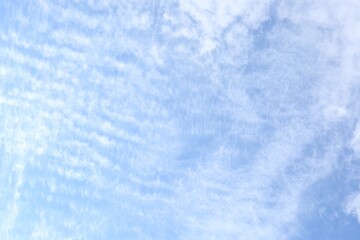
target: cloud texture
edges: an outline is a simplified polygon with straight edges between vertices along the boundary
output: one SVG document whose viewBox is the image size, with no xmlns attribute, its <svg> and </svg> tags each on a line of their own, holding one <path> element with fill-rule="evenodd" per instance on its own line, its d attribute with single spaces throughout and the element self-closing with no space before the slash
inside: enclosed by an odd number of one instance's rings
<svg viewBox="0 0 360 240">
<path fill-rule="evenodd" d="M 18 1 L 4 0 L 0 4 L 0 190 L 0 235 L 5 239 L 300 239 L 309 239 L 312 231 L 308 224 L 323 218 L 336 218 L 338 223 L 359 219 L 360 129 L 359 117 L 360 95 L 360 2 L 355 0 L 275 1 L 260 0 L 252 1 L 183 0 L 175 1 L 52 0 Z M 316 239 L 325 239 L 320 231 Z"/>
</svg>

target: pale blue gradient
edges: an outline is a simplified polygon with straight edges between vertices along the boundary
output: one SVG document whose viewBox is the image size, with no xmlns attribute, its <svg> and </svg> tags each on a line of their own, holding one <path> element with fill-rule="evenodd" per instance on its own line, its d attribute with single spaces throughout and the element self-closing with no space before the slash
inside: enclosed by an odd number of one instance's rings
<svg viewBox="0 0 360 240">
<path fill-rule="evenodd" d="M 1 240 L 28 239 L 243 239 L 249 240 L 360 239 L 360 111 L 360 2 L 348 0 L 313 1 L 231 0 L 125 1 L 55 0 L 13 1 L 0 1 L 0 236 Z"/>
</svg>

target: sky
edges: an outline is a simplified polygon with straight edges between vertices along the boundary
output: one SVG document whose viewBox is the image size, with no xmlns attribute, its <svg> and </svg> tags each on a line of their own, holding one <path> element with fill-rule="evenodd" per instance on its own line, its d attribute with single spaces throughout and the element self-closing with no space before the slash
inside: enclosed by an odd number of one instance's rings
<svg viewBox="0 0 360 240">
<path fill-rule="evenodd" d="M 356 0 L 137 0 L 1 0 L 0 5 L 0 235 L 2 240 L 99 239 L 175 239 L 299 240 L 360 240 L 360 2 Z"/>
</svg>

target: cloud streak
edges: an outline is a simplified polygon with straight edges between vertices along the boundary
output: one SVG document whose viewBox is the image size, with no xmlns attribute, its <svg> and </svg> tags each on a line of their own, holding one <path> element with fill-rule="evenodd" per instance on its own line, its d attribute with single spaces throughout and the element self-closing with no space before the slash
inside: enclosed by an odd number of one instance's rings
<svg viewBox="0 0 360 240">
<path fill-rule="evenodd" d="M 124 3 L 117 1 L 65 1 L 39 0 L 32 4 L 23 1 L 19 7 L 10 1 L 0 4 L 0 11 L 9 16 L 9 20 L 0 22 L 0 126 L 0 214 L 7 217 L 0 221 L 0 230 L 5 239 L 112 239 L 117 238 L 138 239 L 297 239 L 304 236 L 305 214 L 311 211 L 304 206 L 318 183 L 350 169 L 355 170 L 342 184 L 349 186 L 357 182 L 359 142 L 359 46 L 359 4 L 355 1 L 242 1 L 221 2 L 216 0 L 143 1 Z M 349 187 L 341 198 L 345 213 L 359 218 L 358 189 Z"/>
</svg>

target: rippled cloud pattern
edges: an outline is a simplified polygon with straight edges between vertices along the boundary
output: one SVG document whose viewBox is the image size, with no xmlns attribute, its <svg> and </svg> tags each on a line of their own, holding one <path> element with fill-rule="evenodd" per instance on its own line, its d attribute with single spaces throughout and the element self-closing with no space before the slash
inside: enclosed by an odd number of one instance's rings
<svg viewBox="0 0 360 240">
<path fill-rule="evenodd" d="M 46 239 L 216 239 L 257 240 L 360 239 L 360 2 L 356 0 L 316 0 L 312 1 L 272 0 L 140 0 L 1 0 L 0 5 L 0 236 L 1 240 Z"/>
</svg>

